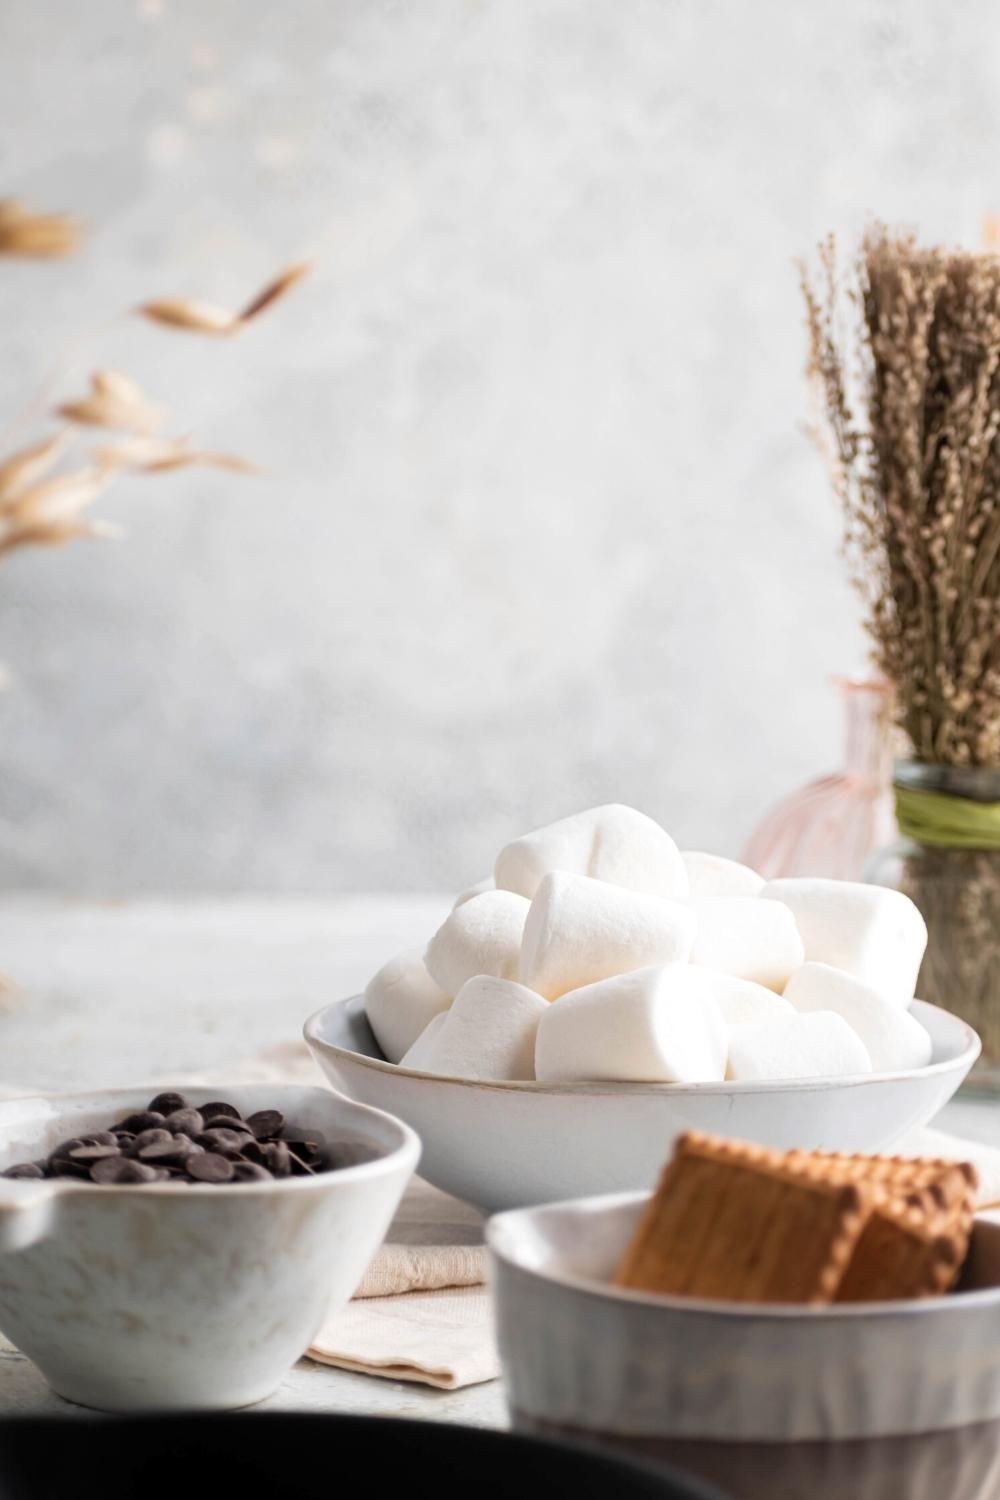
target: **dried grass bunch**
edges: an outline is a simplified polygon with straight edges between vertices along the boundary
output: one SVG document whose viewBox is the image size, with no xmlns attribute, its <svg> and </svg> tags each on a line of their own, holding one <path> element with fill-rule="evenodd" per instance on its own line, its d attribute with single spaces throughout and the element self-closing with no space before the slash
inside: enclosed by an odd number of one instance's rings
<svg viewBox="0 0 1000 1500">
<path fill-rule="evenodd" d="M 123 473 L 156 474 L 200 464 L 244 474 L 260 472 L 243 458 L 200 447 L 188 436 L 163 436 L 160 431 L 169 414 L 166 408 L 150 400 L 131 376 L 114 369 L 99 369 L 91 373 L 87 392 L 56 404 L 52 414 L 64 425 L 0 460 L 0 558 L 25 546 L 57 545 L 80 538 L 116 536 L 119 528 L 86 515 L 95 500 Z M 286 295 L 312 268 L 301 262 L 282 271 L 255 294 L 241 311 L 234 313 L 200 301 L 174 298 L 146 302 L 131 311 L 150 321 L 189 333 L 236 335 Z M 0 256 L 66 257 L 78 248 L 83 230 L 77 221 L 61 214 L 38 214 L 15 200 L 0 200 Z M 83 428 L 100 428 L 120 435 L 91 451 L 84 460 L 59 470 Z"/>
<path fill-rule="evenodd" d="M 832 237 L 819 247 L 817 267 L 802 271 L 810 344 L 810 370 L 818 386 L 827 421 L 817 427 L 844 511 L 848 554 L 866 602 L 876 665 L 895 684 L 900 722 L 920 760 L 948 765 L 1000 767 L 1000 256 L 920 248 L 913 237 L 897 237 L 878 226 L 867 233 L 851 270 L 840 276 Z"/>
</svg>

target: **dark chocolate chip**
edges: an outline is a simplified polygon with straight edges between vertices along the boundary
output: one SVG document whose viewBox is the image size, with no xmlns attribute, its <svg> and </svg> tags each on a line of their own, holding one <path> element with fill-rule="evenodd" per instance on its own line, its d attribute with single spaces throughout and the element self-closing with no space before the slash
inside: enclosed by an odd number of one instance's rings
<svg viewBox="0 0 1000 1500">
<path fill-rule="evenodd" d="M 230 1129 L 221 1127 L 208 1130 L 198 1136 L 197 1143 L 205 1148 L 206 1152 L 226 1155 L 237 1155 L 247 1140 L 246 1134 Z"/>
<path fill-rule="evenodd" d="M 243 1161 L 235 1161 L 233 1165 L 233 1182 L 272 1181 L 271 1174 L 260 1164 Z"/>
<path fill-rule="evenodd" d="M 35 1163 L 31 1162 L 26 1162 L 13 1165 L 1 1173 L 4 1178 L 15 1179 L 36 1179 L 44 1177 L 44 1170 Z"/>
<path fill-rule="evenodd" d="M 173 1092 L 163 1092 L 152 1099 L 147 1107 L 148 1110 L 158 1112 L 165 1116 L 180 1110 L 190 1108 L 190 1103 L 183 1095 Z"/>
<path fill-rule="evenodd" d="M 127 1149 L 128 1156 L 135 1157 L 144 1149 L 153 1144 L 173 1140 L 172 1133 L 162 1127 L 155 1127 L 139 1133 L 130 1144 Z"/>
<path fill-rule="evenodd" d="M 226 1129 L 240 1134 L 247 1139 L 252 1139 L 252 1132 L 247 1124 L 243 1121 L 230 1116 L 217 1116 L 205 1121 L 205 1130 Z"/>
<path fill-rule="evenodd" d="M 251 1137 L 247 1137 L 239 1153 L 241 1158 L 251 1163 L 263 1166 L 267 1164 L 266 1148 Z"/>
<path fill-rule="evenodd" d="M 234 1163 L 226 1157 L 210 1151 L 206 1151 L 189 1158 L 185 1164 L 188 1176 L 198 1182 L 216 1184 L 222 1184 L 233 1179 L 235 1171 Z"/>
<path fill-rule="evenodd" d="M 180 1133 L 193 1139 L 202 1133 L 205 1127 L 205 1123 L 202 1114 L 196 1109 L 190 1107 L 175 1111 L 166 1117 L 165 1127 L 174 1133 Z"/>
<path fill-rule="evenodd" d="M 66 1140 L 55 1146 L 49 1154 L 49 1159 L 53 1160 L 67 1158 L 72 1150 L 85 1144 L 86 1142 L 85 1137 L 74 1137 Z"/>
<path fill-rule="evenodd" d="M 82 1145 L 73 1149 L 69 1154 L 69 1160 L 76 1162 L 90 1164 L 106 1158 L 119 1156 L 120 1152 L 119 1144 L 115 1140 L 111 1145 L 99 1143 Z"/>
<path fill-rule="evenodd" d="M 216 1118 L 227 1117 L 235 1119 L 242 1119 L 241 1112 L 233 1104 L 223 1101 L 211 1101 L 197 1107 L 207 1123 L 211 1120 Z"/>
<path fill-rule="evenodd" d="M 164 1141 L 154 1141 L 140 1148 L 138 1154 L 140 1160 L 153 1165 L 160 1166 L 183 1162 L 196 1149 L 194 1144 L 186 1135 L 176 1134 Z"/>
<path fill-rule="evenodd" d="M 278 1110 L 260 1110 L 248 1116 L 246 1122 L 255 1137 L 260 1140 L 279 1135 L 285 1124 L 285 1117 Z"/>
<path fill-rule="evenodd" d="M 158 1174 L 154 1168 L 143 1163 L 119 1156 L 105 1158 L 95 1163 L 90 1170 L 90 1177 L 96 1183 L 104 1185 L 121 1185 L 156 1182 Z"/>
<path fill-rule="evenodd" d="M 287 1177 L 291 1171 L 291 1162 L 290 1155 L 287 1145 L 282 1141 L 275 1141 L 265 1147 L 266 1163 L 274 1177 Z"/>
<path fill-rule="evenodd" d="M 164 1124 L 164 1115 L 158 1111 L 147 1110 L 134 1113 L 119 1123 L 116 1129 L 120 1131 L 126 1131 L 134 1135 L 153 1128 L 160 1127 Z"/>
</svg>

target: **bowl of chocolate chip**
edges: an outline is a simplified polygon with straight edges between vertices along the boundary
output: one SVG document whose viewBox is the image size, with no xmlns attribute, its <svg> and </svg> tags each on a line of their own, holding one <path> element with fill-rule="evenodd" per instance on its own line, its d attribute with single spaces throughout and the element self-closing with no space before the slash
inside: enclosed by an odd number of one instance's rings
<svg viewBox="0 0 1000 1500">
<path fill-rule="evenodd" d="M 105 1410 L 211 1410 L 248 1406 L 271 1394 L 309 1344 L 329 1310 L 348 1301 L 382 1238 L 420 1154 L 415 1133 L 393 1117 L 320 1088 L 267 1085 L 226 1090 L 116 1091 L 20 1099 L 0 1103 L 0 1330 L 39 1367 L 55 1392 L 78 1404 Z"/>
</svg>

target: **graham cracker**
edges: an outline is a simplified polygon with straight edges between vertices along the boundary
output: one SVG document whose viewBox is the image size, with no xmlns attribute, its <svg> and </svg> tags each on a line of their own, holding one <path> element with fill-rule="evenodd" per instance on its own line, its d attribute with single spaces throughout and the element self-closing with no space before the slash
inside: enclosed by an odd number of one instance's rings
<svg viewBox="0 0 1000 1500">
<path fill-rule="evenodd" d="M 721 1140 L 691 1132 L 680 1138 L 617 1272 L 616 1284 L 637 1290 L 739 1301 L 821 1303 L 935 1295 L 948 1290 L 957 1278 L 967 1252 L 977 1177 L 970 1164 L 945 1160 L 796 1151 L 780 1152 L 742 1142 Z"/>
<path fill-rule="evenodd" d="M 829 1180 L 808 1161 L 787 1165 L 781 1154 L 747 1143 L 722 1141 L 691 1133 L 681 1137 L 616 1275 L 618 1286 L 670 1294 L 758 1302 L 824 1302 L 832 1300 L 873 1204 L 873 1190 L 864 1184 Z"/>
</svg>

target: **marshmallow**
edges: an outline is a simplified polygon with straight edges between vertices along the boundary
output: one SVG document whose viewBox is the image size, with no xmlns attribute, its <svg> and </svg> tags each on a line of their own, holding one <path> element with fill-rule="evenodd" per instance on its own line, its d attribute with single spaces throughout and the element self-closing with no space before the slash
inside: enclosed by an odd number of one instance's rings
<svg viewBox="0 0 1000 1500">
<path fill-rule="evenodd" d="M 904 1008 L 912 1001 L 927 938 L 927 928 L 915 904 L 900 891 L 872 885 L 820 878 L 788 878 L 768 881 L 761 895 L 791 908 L 803 940 L 806 958 L 849 972 Z"/>
<path fill-rule="evenodd" d="M 930 1063 L 933 1049 L 930 1035 L 911 1013 L 852 975 L 822 963 L 812 961 L 805 964 L 790 977 L 783 996 L 801 1012 L 831 1011 L 841 1016 L 857 1032 L 868 1051 L 874 1072 L 920 1069 Z"/>
<path fill-rule="evenodd" d="M 690 899 L 694 902 L 725 896 L 757 896 L 765 885 L 764 879 L 749 867 L 718 855 L 697 851 L 682 851 L 681 857 L 687 870 L 690 883 Z"/>
<path fill-rule="evenodd" d="M 542 1082 L 574 1082 L 597 1080 L 672 1082 L 722 1081 L 725 1073 L 728 1032 L 720 1011 L 710 995 L 691 979 L 694 971 L 685 963 L 673 963 L 609 978 L 571 992 L 549 1006 L 539 1022 L 535 1056 L 535 1075 Z"/>
<path fill-rule="evenodd" d="M 420 1035 L 431 1020 L 451 1005 L 451 997 L 431 977 L 426 968 L 421 953 L 403 953 L 390 960 L 373 976 L 365 990 L 365 1007 L 369 1023 L 383 1053 L 390 1062 L 398 1062 Z"/>
<path fill-rule="evenodd" d="M 521 982 L 551 1000 L 569 991 L 618 974 L 670 962 L 688 960 L 696 926 L 694 910 L 684 904 L 633 891 L 582 875 L 554 872 L 543 876 L 525 921 L 520 973 Z"/>
<path fill-rule="evenodd" d="M 486 1080 L 533 1080 L 535 1041 L 539 1021 L 550 1005 L 541 996 L 517 983 L 489 976 L 477 976 L 466 982 L 418 1059 L 421 1070 L 449 1076 Z"/>
<path fill-rule="evenodd" d="M 765 902 L 756 897 L 718 897 L 696 904 L 698 927 L 690 958 L 692 963 L 757 983 L 780 993 L 789 975 L 804 962 L 803 944 L 791 911 L 777 902 Z"/>
<path fill-rule="evenodd" d="M 738 1081 L 762 1081 L 829 1077 L 870 1073 L 873 1065 L 864 1043 L 842 1016 L 831 1011 L 816 1011 L 730 1029 L 727 1078 Z"/>
<path fill-rule="evenodd" d="M 495 888 L 493 877 L 489 876 L 481 880 L 458 895 L 453 903 L 452 910 L 456 909 L 476 896 Z"/>
<path fill-rule="evenodd" d="M 496 886 L 533 898 L 543 877 L 550 872 L 561 871 L 589 876 L 628 889 L 669 898 L 684 899 L 688 893 L 688 876 L 674 841 L 655 821 L 634 809 L 620 804 L 610 804 L 573 815 L 511 842 L 498 854 L 495 870 Z"/>
<path fill-rule="evenodd" d="M 418 1072 L 434 1072 L 432 1059 L 435 1040 L 444 1024 L 447 1012 L 441 1012 L 430 1021 L 424 1030 L 399 1061 L 399 1066 Z"/>
<path fill-rule="evenodd" d="M 433 979 L 448 993 L 457 994 L 466 980 L 480 974 L 517 979 L 522 935 L 530 904 L 526 899 L 509 891 L 488 890 L 469 899 L 454 909 L 429 942 L 424 961 Z"/>
<path fill-rule="evenodd" d="M 752 1024 L 795 1014 L 794 1006 L 780 995 L 762 985 L 727 974 L 720 973 L 693 964 L 690 969 L 692 981 L 700 982 L 704 991 L 714 998 L 728 1026 Z"/>
</svg>

